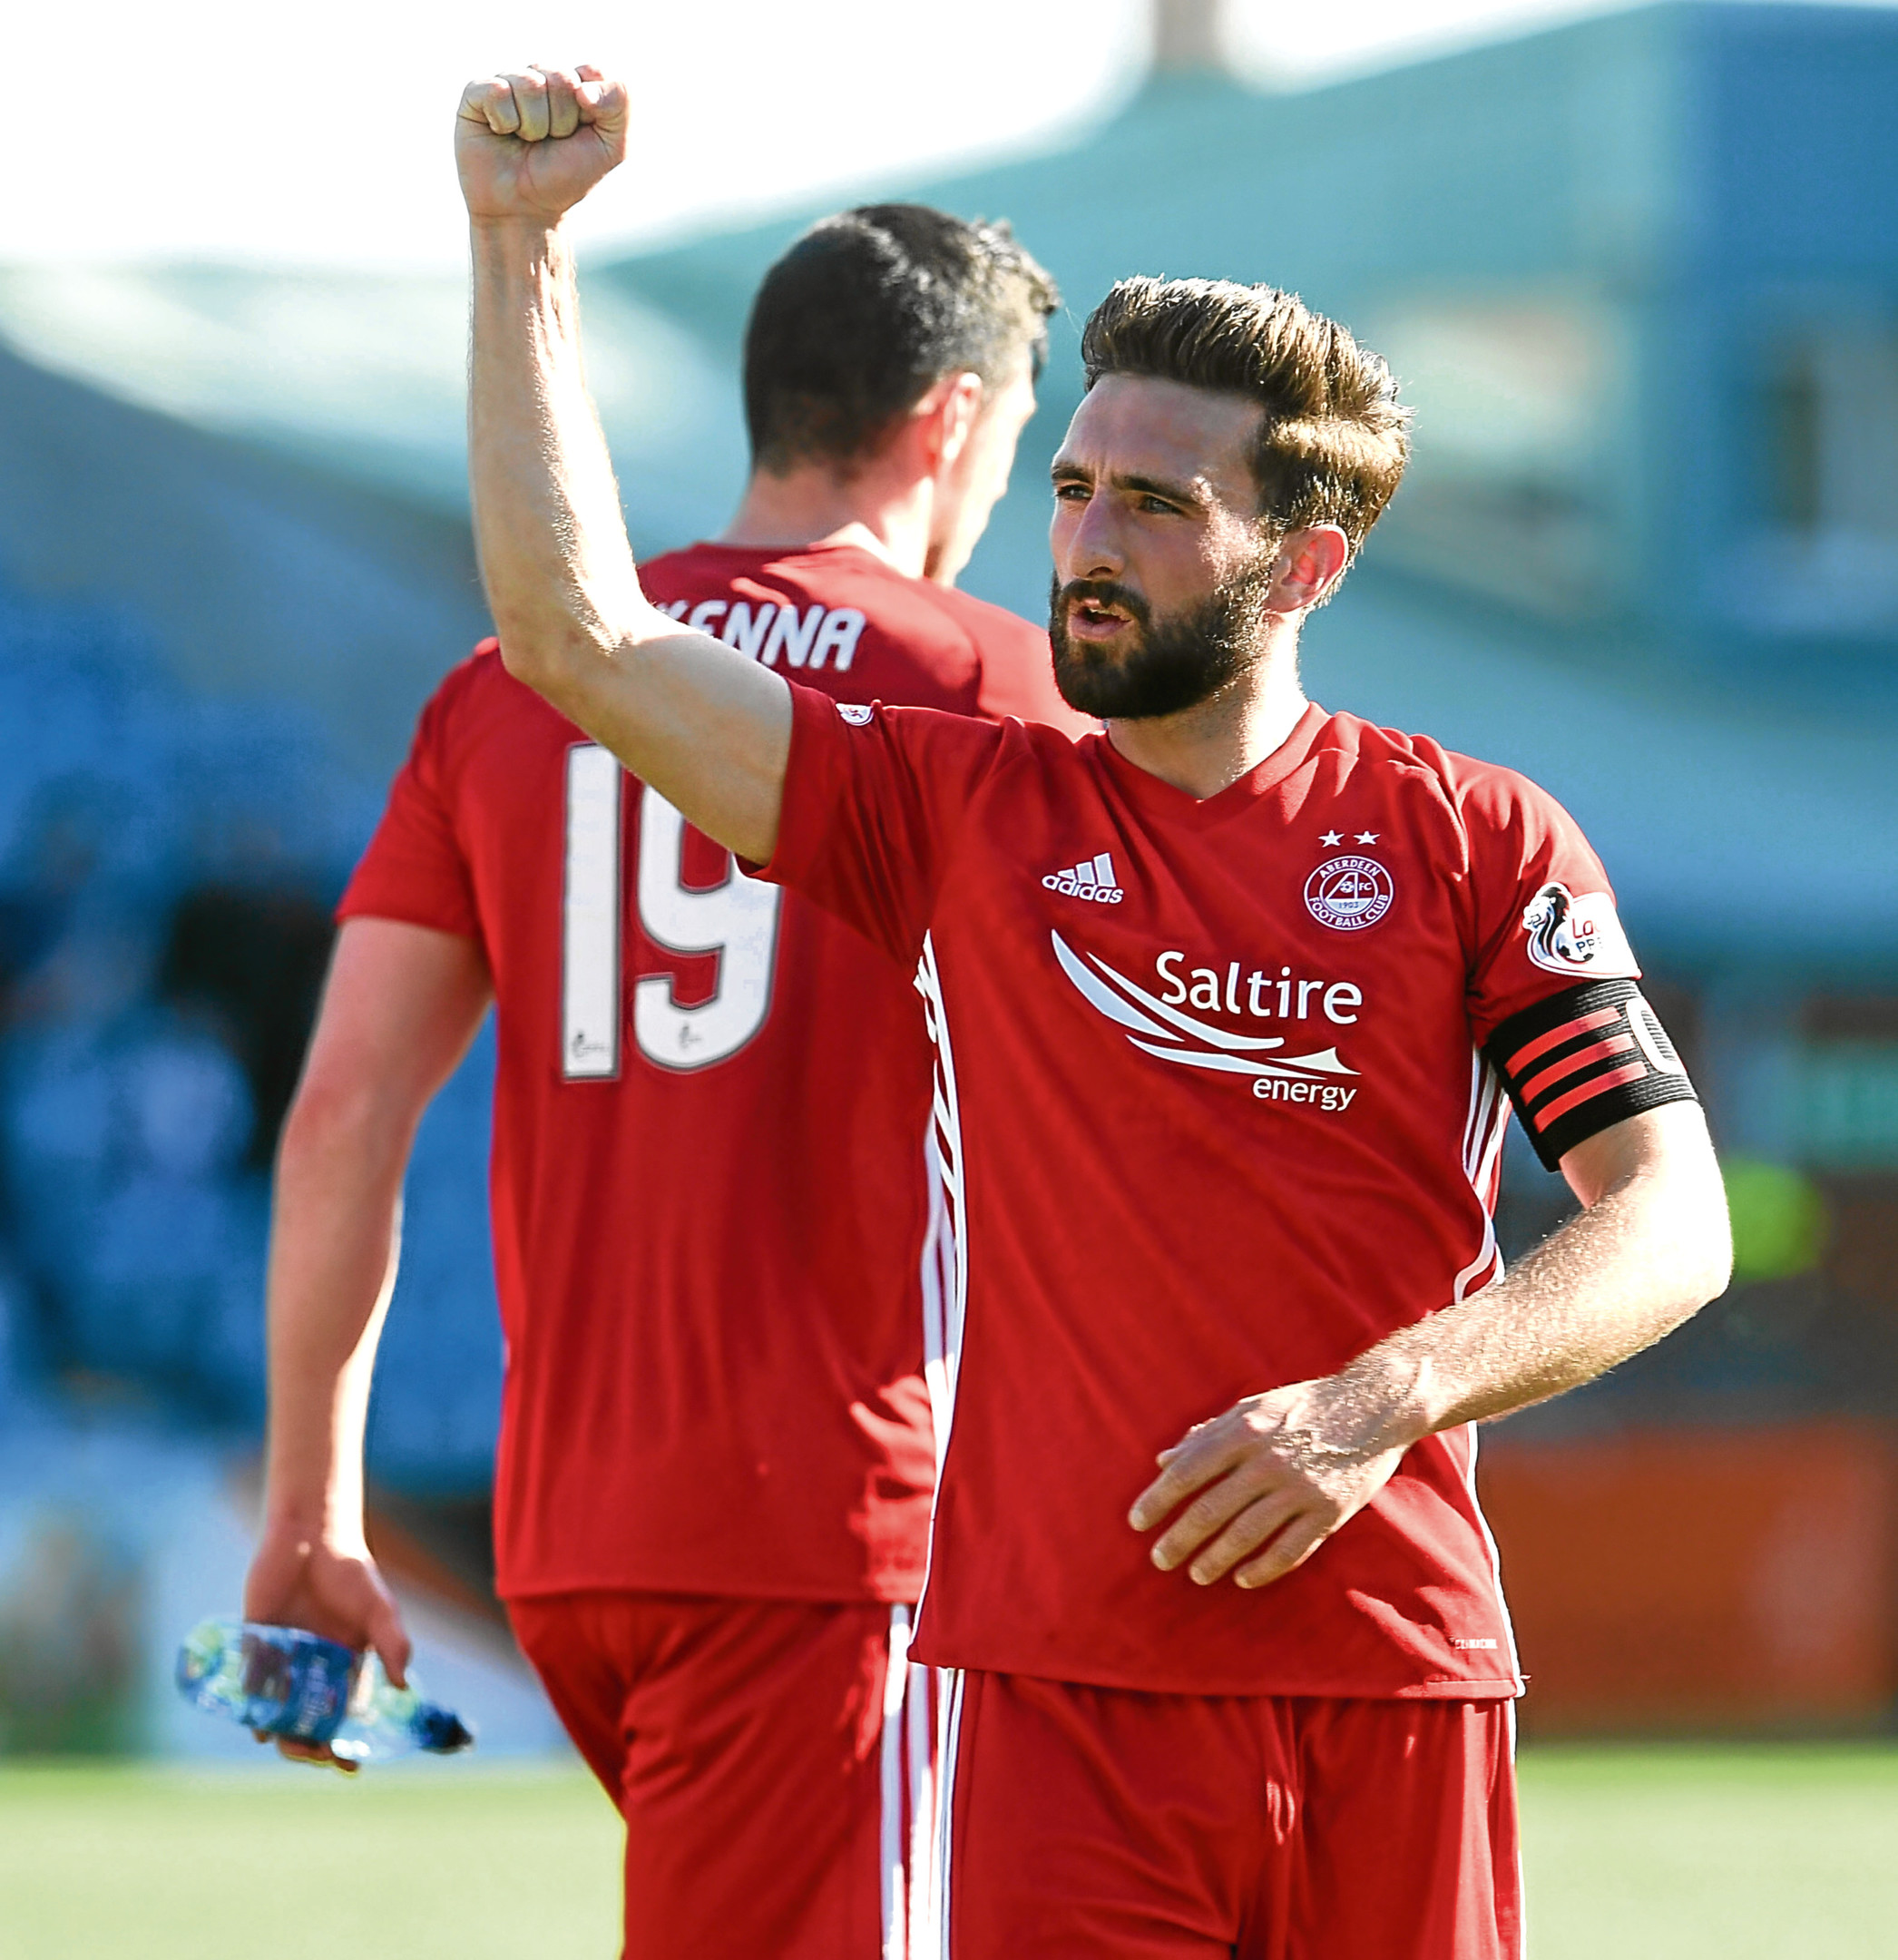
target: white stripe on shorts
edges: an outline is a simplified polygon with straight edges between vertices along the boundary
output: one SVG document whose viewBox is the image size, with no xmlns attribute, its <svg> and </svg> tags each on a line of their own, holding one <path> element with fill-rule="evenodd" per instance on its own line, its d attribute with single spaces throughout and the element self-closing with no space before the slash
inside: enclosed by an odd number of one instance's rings
<svg viewBox="0 0 1898 1960">
<path fill-rule="evenodd" d="M 936 1798 L 934 1821 L 934 1853 L 930 1870 L 925 1924 L 927 1935 L 917 1937 L 911 1960 L 948 1960 L 950 1946 L 951 1842 L 954 1781 L 964 1678 L 962 1669 L 934 1670 L 936 1695 Z"/>
<path fill-rule="evenodd" d="M 905 1936 L 907 1918 L 905 1746 L 908 1726 L 904 1715 L 910 1669 L 906 1659 L 911 1630 L 909 1607 L 899 1603 L 891 1607 L 888 1657 L 884 1697 L 880 1754 L 880 1850 L 882 1960 L 906 1960 Z"/>
<path fill-rule="evenodd" d="M 907 1661 L 914 1609 L 900 1603 L 891 1608 L 888 1669 L 885 1679 L 880 1745 L 880 1863 L 883 1960 L 924 1960 L 929 1953 L 934 1892 L 933 1875 L 936 1832 L 935 1759 L 938 1671 Z"/>
</svg>

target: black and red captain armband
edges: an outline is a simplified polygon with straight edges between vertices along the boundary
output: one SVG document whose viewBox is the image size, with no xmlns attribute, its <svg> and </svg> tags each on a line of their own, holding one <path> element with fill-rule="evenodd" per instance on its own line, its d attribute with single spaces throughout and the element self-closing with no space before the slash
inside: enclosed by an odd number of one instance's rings
<svg viewBox="0 0 1898 1960">
<path fill-rule="evenodd" d="M 1607 979 L 1577 985 L 1541 1001 L 1502 1022 L 1483 1047 L 1484 1057 L 1500 1075 L 1521 1122 L 1545 1168 L 1555 1171 L 1566 1152 L 1619 1121 L 1672 1102 L 1697 1099 L 1682 1063 L 1658 1017 L 1631 979 Z"/>
</svg>

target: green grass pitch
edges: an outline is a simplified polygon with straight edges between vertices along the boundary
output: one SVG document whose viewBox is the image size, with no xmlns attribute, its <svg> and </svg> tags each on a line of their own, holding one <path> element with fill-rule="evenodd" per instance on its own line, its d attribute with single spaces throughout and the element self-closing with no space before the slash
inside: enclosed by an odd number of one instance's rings
<svg viewBox="0 0 1898 1960">
<path fill-rule="evenodd" d="M 1898 1956 L 1898 1747 L 1869 1745 L 1524 1749 L 1521 1763 L 1531 1960 L 1865 1960 Z"/>
<path fill-rule="evenodd" d="M 402 1767 L 354 1782 L 289 1769 L 218 1777 L 153 1767 L 0 1765 L 0 1960 L 66 1960 L 93 1954 L 125 1960 L 610 1960 L 615 1950 L 617 1825 L 605 1801 L 578 1770 Z M 1865 1747 L 1534 1749 L 1521 1761 L 1533 1960 L 1891 1960 L 1898 1940 L 1898 1748 Z"/>
</svg>

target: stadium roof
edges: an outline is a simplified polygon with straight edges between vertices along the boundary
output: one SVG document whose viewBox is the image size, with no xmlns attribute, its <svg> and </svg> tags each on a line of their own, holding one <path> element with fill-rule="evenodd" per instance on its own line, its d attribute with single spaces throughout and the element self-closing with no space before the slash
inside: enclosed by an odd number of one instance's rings
<svg viewBox="0 0 1898 1960">
<path fill-rule="evenodd" d="M 161 416 L 34 368 L 0 349 L 0 575 L 16 589 L 120 607 L 151 632 L 179 678 L 214 694 L 286 697 L 314 709 L 349 760 L 384 773 L 400 758 L 414 715 L 435 679 L 487 628 L 465 524 L 397 496 Z"/>
<path fill-rule="evenodd" d="M 286 270 L 207 266 L 0 269 L 0 340 L 39 367 L 85 383 L 120 399 L 460 518 L 467 510 L 465 442 L 466 288 L 464 275 Z M 670 536 L 682 508 L 698 529 L 721 520 L 744 457 L 740 418 L 728 374 L 670 316 L 603 286 L 588 296 L 589 382 L 617 454 L 667 458 L 665 502 L 646 512 L 635 500 L 628 514 L 643 537 Z"/>
</svg>

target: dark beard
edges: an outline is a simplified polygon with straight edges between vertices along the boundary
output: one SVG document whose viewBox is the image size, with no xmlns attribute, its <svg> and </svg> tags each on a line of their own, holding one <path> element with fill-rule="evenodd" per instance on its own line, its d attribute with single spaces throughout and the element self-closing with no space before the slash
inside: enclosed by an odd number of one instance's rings
<svg viewBox="0 0 1898 1960">
<path fill-rule="evenodd" d="M 1232 682 L 1252 664 L 1276 554 L 1263 554 L 1251 565 L 1216 587 L 1188 612 L 1154 623 L 1150 608 L 1140 596 L 1108 580 L 1075 580 L 1063 586 L 1057 576 L 1052 581 L 1050 630 L 1056 687 L 1071 707 L 1104 720 L 1157 718 L 1193 708 Z M 1132 652 L 1117 658 L 1070 641 L 1065 619 L 1070 603 L 1081 598 L 1116 606 L 1127 612 L 1140 634 Z"/>
</svg>

